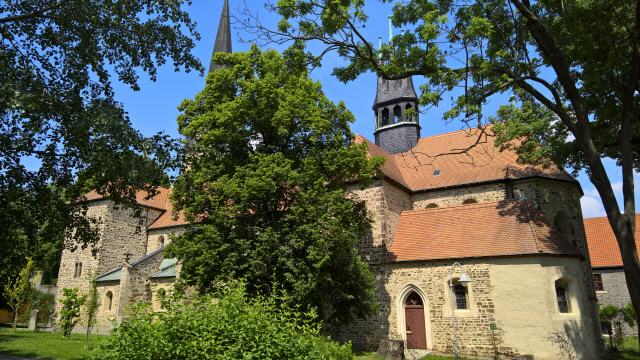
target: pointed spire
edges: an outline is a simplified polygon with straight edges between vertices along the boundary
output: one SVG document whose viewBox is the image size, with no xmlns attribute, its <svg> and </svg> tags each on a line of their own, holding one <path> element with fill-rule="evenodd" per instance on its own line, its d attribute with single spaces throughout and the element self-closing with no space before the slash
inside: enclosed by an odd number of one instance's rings
<svg viewBox="0 0 640 360">
<path fill-rule="evenodd" d="M 223 7 L 219 22 L 213 51 L 210 64 L 209 71 L 210 72 L 214 71 L 222 66 L 213 63 L 213 55 L 218 52 L 224 52 L 228 53 L 232 52 L 231 33 L 229 10 L 228 0 L 224 0 Z"/>
<path fill-rule="evenodd" d="M 392 22 L 391 15 L 388 16 L 389 32 L 389 42 L 392 43 L 393 37 L 393 27 Z"/>
</svg>

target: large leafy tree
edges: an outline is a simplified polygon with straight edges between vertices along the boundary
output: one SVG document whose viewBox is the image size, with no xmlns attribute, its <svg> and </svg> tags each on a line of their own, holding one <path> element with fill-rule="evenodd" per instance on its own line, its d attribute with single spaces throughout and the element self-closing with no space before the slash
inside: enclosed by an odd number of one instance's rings
<svg viewBox="0 0 640 360">
<path fill-rule="evenodd" d="M 502 147 L 516 149 L 521 162 L 548 164 L 552 162 L 578 171 L 585 170 L 599 193 L 622 254 L 627 283 L 636 314 L 640 314 L 640 264 L 634 238 L 635 222 L 634 173 L 640 166 L 640 1 L 568 0 L 559 1 L 501 0 L 409 0 L 395 3 L 391 21 L 406 30 L 378 49 L 362 34 L 367 20 L 364 0 L 280 0 L 269 7 L 282 16 L 276 30 L 254 22 L 247 24 L 268 40 L 282 43 L 288 41 L 314 41 L 325 45 L 323 51 L 309 59 L 317 63 L 324 54 L 333 49 L 345 60 L 345 64 L 334 69 L 334 74 L 343 81 L 349 81 L 366 71 L 373 71 L 390 80 L 418 74 L 427 78 L 420 95 L 421 105 L 440 105 L 444 99 L 454 98 L 445 119 L 458 119 L 482 130 L 481 136 L 496 134 Z M 605 156 L 615 159 L 621 167 L 623 183 L 623 202 L 619 205 L 602 161 Z M 493 95 L 506 92 L 512 94 L 512 101 L 491 118 L 484 112 L 484 106 Z M 496 124 L 492 131 L 485 127 L 490 121 Z"/>
<path fill-rule="evenodd" d="M 194 46 L 192 38 L 198 38 L 193 22 L 182 8 L 188 1 L 164 1 L 152 2 L 136 0 L 96 1 L 73 0 L 15 0 L 0 2 L 0 227 L 0 282 L 23 266 L 27 254 L 51 275 L 55 272 L 65 230 L 74 227 L 78 229 L 74 234 L 87 241 L 91 226 L 82 215 L 82 209 L 72 202 L 89 189 L 95 189 L 122 202 L 132 202 L 136 191 L 143 188 L 153 193 L 153 187 L 167 182 L 163 169 L 171 165 L 170 153 L 176 144 L 163 134 L 146 138 L 133 128 L 121 104 L 114 100 L 112 77 L 138 90 L 139 75 L 144 74 L 155 80 L 157 67 L 170 59 L 177 70 L 202 70 L 198 61 L 189 52 Z"/>
<path fill-rule="evenodd" d="M 284 302 L 318 310 L 322 320 L 342 322 L 371 313 L 374 308 L 372 276 L 356 251 L 356 243 L 367 236 L 369 225 L 364 204 L 349 197 L 345 186 L 356 181 L 365 183 L 371 179 L 379 163 L 378 159 L 368 160 L 363 145 L 354 143 L 349 124 L 355 119 L 342 103 L 336 105 L 325 98 L 319 83 L 309 79 L 300 48 L 291 49 L 283 56 L 274 51 L 261 52 L 255 46 L 248 53 L 218 54 L 214 60 L 226 66 L 209 75 L 205 89 L 193 99 L 183 102 L 178 122 L 180 131 L 188 140 L 184 169 L 176 181 L 173 196 L 177 208 L 185 211 L 187 217 L 194 225 L 169 245 L 168 251 L 179 258 L 182 265 L 181 276 L 187 283 L 196 285 L 205 292 L 219 283 L 238 278 L 244 279 L 249 294 L 282 294 Z"/>
</svg>

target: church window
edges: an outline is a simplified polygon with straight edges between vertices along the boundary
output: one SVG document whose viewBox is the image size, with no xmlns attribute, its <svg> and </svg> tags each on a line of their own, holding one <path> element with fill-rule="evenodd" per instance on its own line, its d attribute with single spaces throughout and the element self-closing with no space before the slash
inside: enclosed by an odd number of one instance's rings
<svg viewBox="0 0 640 360">
<path fill-rule="evenodd" d="M 164 236 L 160 236 L 159 235 L 158 240 L 159 247 L 164 247 L 165 245 L 165 240 Z"/>
<path fill-rule="evenodd" d="M 468 198 L 464 200 L 462 204 L 465 205 L 470 204 L 474 204 L 479 202 L 476 199 L 472 198 Z"/>
<path fill-rule="evenodd" d="M 381 126 L 384 126 L 389 124 L 389 110 L 388 108 L 384 108 L 381 113 L 381 118 L 382 116 L 381 122 Z"/>
<path fill-rule="evenodd" d="M 556 281 L 555 286 L 558 309 L 560 313 L 570 313 L 570 306 L 568 290 L 568 284 L 565 280 L 561 279 Z"/>
<path fill-rule="evenodd" d="M 396 105 L 393 109 L 393 123 L 397 123 L 401 121 L 401 107 L 398 105 Z"/>
<path fill-rule="evenodd" d="M 594 272 L 593 276 L 593 280 L 594 288 L 596 291 L 604 291 L 603 281 L 602 278 L 602 274 L 595 274 Z"/>
<path fill-rule="evenodd" d="M 457 310 L 464 310 L 468 309 L 467 294 L 467 288 L 464 286 L 460 284 L 455 284 L 453 290 L 455 297 L 455 306 Z"/>
<path fill-rule="evenodd" d="M 425 208 L 425 209 L 438 208 L 438 205 L 435 203 L 430 203 L 426 205 Z"/>
<path fill-rule="evenodd" d="M 104 299 L 103 306 L 105 310 L 111 310 L 112 308 L 113 294 L 111 291 L 107 291 Z"/>
<path fill-rule="evenodd" d="M 74 278 L 77 278 L 81 276 L 82 274 L 82 262 L 79 262 L 79 261 L 75 263 L 74 274 Z"/>
</svg>

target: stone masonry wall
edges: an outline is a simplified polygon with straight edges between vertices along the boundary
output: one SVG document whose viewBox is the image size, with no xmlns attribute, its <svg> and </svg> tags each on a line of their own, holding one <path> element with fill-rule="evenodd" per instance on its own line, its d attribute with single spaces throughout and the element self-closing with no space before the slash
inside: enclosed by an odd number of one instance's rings
<svg viewBox="0 0 640 360">
<path fill-rule="evenodd" d="M 143 256 L 147 253 L 147 239 L 146 228 L 161 215 L 161 211 L 148 208 L 142 208 L 141 218 L 137 218 L 132 209 L 116 208 L 114 207 L 111 212 L 111 216 L 109 220 L 105 225 L 105 231 L 101 240 L 99 272 L 102 273 L 123 265 L 127 258 L 132 261 Z"/>
<path fill-rule="evenodd" d="M 147 254 L 152 252 L 158 249 L 161 245 L 162 241 L 160 241 L 160 238 L 164 239 L 164 246 L 168 245 L 176 235 L 177 236 L 184 232 L 185 227 L 181 226 L 179 227 L 175 227 L 159 229 L 153 229 L 147 231 L 148 242 L 147 249 Z"/>
<path fill-rule="evenodd" d="M 95 246 L 88 246 L 83 249 L 81 244 L 75 242 L 71 239 L 66 239 L 61 258 L 57 283 L 56 306 L 56 314 L 60 314 L 61 307 L 60 300 L 62 296 L 64 288 L 78 288 L 82 294 L 88 294 L 90 287 L 90 281 L 91 277 L 99 273 L 99 253 L 97 250 L 102 245 L 101 240 L 105 232 L 105 224 L 109 223 L 111 212 L 111 204 L 107 201 L 97 201 L 90 204 L 87 210 L 87 216 L 95 220 L 99 239 Z M 76 263 L 82 263 L 82 273 L 80 277 L 74 277 Z"/>
<path fill-rule="evenodd" d="M 99 302 L 98 303 L 98 308 L 96 314 L 96 329 L 100 332 L 107 332 L 112 329 L 113 323 L 119 320 L 120 294 L 120 281 L 111 281 L 109 282 L 103 282 L 98 284 L 97 289 Z M 111 306 L 110 310 L 106 293 L 111 292 L 112 296 L 111 301 Z"/>
<path fill-rule="evenodd" d="M 461 206 L 466 199 L 473 199 L 480 203 L 487 202 L 495 202 L 507 199 L 505 183 L 489 183 L 491 184 L 474 185 L 457 188 L 430 191 L 417 193 L 412 195 L 413 205 L 413 209 L 424 209 L 430 204 L 435 204 L 439 207 Z"/>
<path fill-rule="evenodd" d="M 128 295 L 124 300 L 125 306 L 128 306 L 137 302 L 145 302 L 150 303 L 152 299 L 151 284 L 148 276 L 158 271 L 159 271 L 159 266 L 163 258 L 163 251 L 160 251 L 154 255 L 153 255 L 132 267 L 128 267 L 127 291 Z"/>
<path fill-rule="evenodd" d="M 394 237 L 401 212 L 407 210 L 412 210 L 413 206 L 410 194 L 388 182 L 384 182 L 383 188 L 384 204 L 383 212 L 384 220 L 384 243 L 387 247 L 391 245 Z"/>
<path fill-rule="evenodd" d="M 592 280 L 592 274 L 585 234 L 583 217 L 580 203 L 581 191 L 579 184 L 573 182 L 544 179 L 531 179 L 513 182 L 513 194 L 515 199 L 532 201 L 542 213 L 547 222 L 558 229 L 567 240 L 579 249 L 583 257 L 582 266 L 583 272 L 581 280 L 588 292 L 591 308 L 591 315 L 593 319 L 598 319 L 598 304 Z M 599 322 L 593 322 L 594 332 L 600 333 L 600 327 Z M 600 350 L 604 350 L 604 344 L 598 340 Z"/>
</svg>

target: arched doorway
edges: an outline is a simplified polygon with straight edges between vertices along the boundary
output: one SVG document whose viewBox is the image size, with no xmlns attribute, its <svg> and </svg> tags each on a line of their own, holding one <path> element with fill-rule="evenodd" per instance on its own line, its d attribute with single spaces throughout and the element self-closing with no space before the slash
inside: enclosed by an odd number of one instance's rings
<svg viewBox="0 0 640 360">
<path fill-rule="evenodd" d="M 406 330 L 407 348 L 410 349 L 427 349 L 426 336 L 424 309 L 424 305 L 420 296 L 415 292 L 411 292 L 406 298 L 404 306 Z"/>
</svg>

